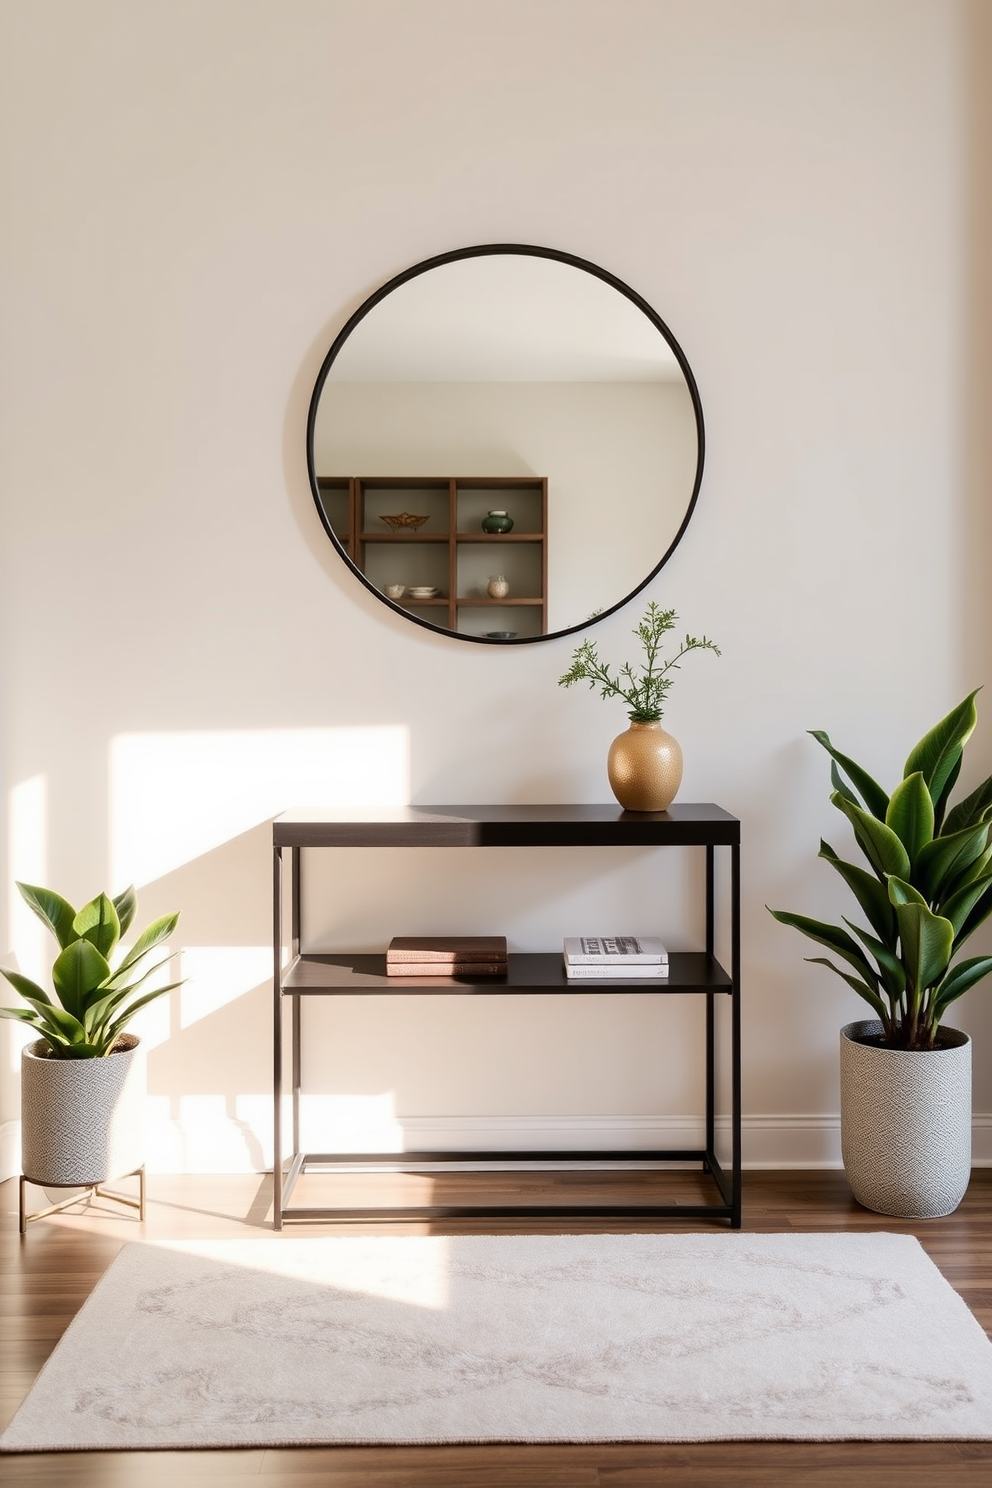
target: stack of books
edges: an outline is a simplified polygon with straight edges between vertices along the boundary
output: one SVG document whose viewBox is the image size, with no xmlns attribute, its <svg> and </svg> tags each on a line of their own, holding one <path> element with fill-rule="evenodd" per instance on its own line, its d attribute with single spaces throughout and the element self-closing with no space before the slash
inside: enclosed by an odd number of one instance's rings
<svg viewBox="0 0 992 1488">
<path fill-rule="evenodd" d="M 659 938 L 649 937 L 615 936 L 611 937 L 566 937 L 564 941 L 564 964 L 566 976 L 569 980 L 583 980 L 617 978 L 665 978 L 669 972 L 668 952 Z"/>
<path fill-rule="evenodd" d="M 386 950 L 386 974 L 391 977 L 458 976 L 473 977 L 507 975 L 507 944 L 504 936 L 455 936 L 451 937 L 394 937 Z"/>
</svg>

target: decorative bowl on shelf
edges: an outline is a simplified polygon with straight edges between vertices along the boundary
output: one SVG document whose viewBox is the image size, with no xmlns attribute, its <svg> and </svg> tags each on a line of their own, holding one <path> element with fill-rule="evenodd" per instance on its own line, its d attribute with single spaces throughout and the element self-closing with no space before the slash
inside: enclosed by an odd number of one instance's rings
<svg viewBox="0 0 992 1488">
<path fill-rule="evenodd" d="M 440 592 L 437 587 L 427 586 L 413 586 L 408 591 L 409 598 L 424 600 L 434 598 L 438 596 Z"/>
<path fill-rule="evenodd" d="M 390 584 L 386 586 L 384 592 L 391 600 L 398 600 L 402 598 L 406 592 L 406 586 L 403 584 Z"/>
<path fill-rule="evenodd" d="M 518 633 L 514 631 L 492 631 L 483 633 L 485 638 L 500 640 L 506 640 L 516 638 Z"/>
<path fill-rule="evenodd" d="M 381 520 L 393 531 L 404 531 L 415 532 L 429 520 L 429 515 L 413 514 L 405 511 L 399 514 L 382 515 Z"/>
</svg>

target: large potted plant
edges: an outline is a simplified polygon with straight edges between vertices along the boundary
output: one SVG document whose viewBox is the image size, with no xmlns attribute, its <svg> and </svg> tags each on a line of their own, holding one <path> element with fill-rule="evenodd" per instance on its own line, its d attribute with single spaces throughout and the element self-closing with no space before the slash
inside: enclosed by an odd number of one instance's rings
<svg viewBox="0 0 992 1488">
<path fill-rule="evenodd" d="M 584 680 L 605 699 L 617 698 L 628 705 L 629 728 L 612 742 L 607 761 L 609 784 L 621 806 L 630 811 L 664 811 L 672 802 L 682 781 L 683 759 L 679 743 L 661 725 L 665 701 L 683 657 L 695 650 L 708 649 L 719 655 L 719 647 L 709 638 L 686 635 L 675 654 L 664 661 L 659 655 L 665 635 L 673 629 L 678 619 L 675 610 L 663 610 L 652 600 L 633 634 L 640 640 L 645 659 L 636 667 L 627 661 L 614 673 L 600 658 L 594 643 L 585 638 L 573 653 L 569 670 L 559 678 L 559 685 L 567 688 Z"/>
<path fill-rule="evenodd" d="M 41 1036 L 22 1050 L 22 1150 L 21 1225 L 24 1229 L 24 1180 L 43 1187 L 90 1187 L 137 1170 L 143 1162 L 140 1103 L 144 1090 L 136 1055 L 140 1040 L 125 1029 L 139 1009 L 181 984 L 176 981 L 136 994 L 169 957 L 147 965 L 149 954 L 172 935 L 179 920 L 178 912 L 154 920 L 126 950 L 119 945 L 134 919 L 138 901 L 133 886 L 112 900 L 103 892 L 78 911 L 52 890 L 19 883 L 20 895 L 57 939 L 59 951 L 51 970 L 54 996 L 22 973 L 0 969 L 27 1005 L 0 1009 L 0 1015 L 26 1024 Z"/>
<path fill-rule="evenodd" d="M 992 776 L 952 808 L 948 801 L 960 772 L 964 748 L 977 722 L 974 691 L 912 748 L 901 779 L 890 796 L 858 763 L 835 749 L 826 732 L 810 731 L 831 757 L 832 803 L 847 820 L 868 867 L 845 861 L 823 840 L 819 853 L 850 889 L 868 926 L 844 918 L 843 927 L 778 909 L 770 913 L 829 950 L 843 965 L 827 957 L 807 958 L 839 975 L 872 1009 L 873 1018 L 848 1024 L 841 1032 L 841 1123 L 843 1163 L 856 1200 L 876 1212 L 911 1218 L 937 1217 L 956 1209 L 969 1182 L 971 1162 L 971 1042 L 966 1034 L 943 1024 L 947 1008 L 992 970 L 992 955 L 956 959 L 967 940 L 992 912 Z"/>
</svg>

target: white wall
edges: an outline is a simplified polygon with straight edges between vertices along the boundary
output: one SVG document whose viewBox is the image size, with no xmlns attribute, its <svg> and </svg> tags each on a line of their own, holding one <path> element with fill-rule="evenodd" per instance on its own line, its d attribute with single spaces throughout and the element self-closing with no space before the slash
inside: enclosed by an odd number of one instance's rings
<svg viewBox="0 0 992 1488">
<path fill-rule="evenodd" d="M 390 613 L 347 573 L 324 536 L 308 491 L 303 438 L 310 389 L 331 338 L 367 294 L 410 263 L 466 243 L 544 243 L 595 261 L 638 290 L 668 322 L 696 372 L 708 428 L 708 460 L 697 513 L 678 552 L 648 593 L 723 643 L 724 658 L 694 657 L 678 680 L 666 720 L 686 751 L 683 800 L 717 800 L 744 820 L 745 1087 L 750 1159 L 834 1158 L 838 1025 L 862 1009 L 763 908 L 767 902 L 827 915 L 843 903 L 815 854 L 820 833 L 844 840 L 827 800 L 827 762 L 804 731 L 818 726 L 888 780 L 919 733 L 990 672 L 987 584 L 989 451 L 989 8 L 959 0 L 356 0 L 5 0 L 1 15 L 3 616 L 9 866 L 78 898 L 137 879 L 143 917 L 181 906 L 186 988 L 148 1021 L 157 1165 L 207 1169 L 260 1166 L 267 1148 L 269 816 L 308 800 L 595 801 L 606 797 L 604 753 L 625 717 L 590 693 L 558 690 L 568 642 L 504 651 L 432 636 Z M 696 1092 L 677 1051 L 693 1013 L 594 998 L 572 1008 L 479 1003 L 347 1008 L 339 1042 L 314 1044 L 307 1074 L 336 1127 L 403 1125 L 416 1136 L 466 1113 L 481 1140 L 540 1137 L 549 1121 L 573 1133 L 642 1133 L 691 1111 Z M 500 927 L 520 946 L 553 946 L 566 923 L 620 927 L 655 912 L 673 941 L 699 935 L 698 877 L 683 890 L 678 866 L 627 857 L 462 864 L 447 858 L 437 900 L 414 862 L 363 863 L 342 890 L 329 857 L 311 879 L 310 926 L 331 944 L 382 943 L 405 908 L 404 929 Z M 974 991 L 957 1020 L 976 1035 L 976 1111 L 992 1113 L 992 993 Z M 629 656 L 636 605 L 596 631 L 606 656 Z M 992 703 L 985 702 L 968 779 L 992 769 Z M 29 969 L 41 952 L 19 917 L 1 938 Z M 8 1051 L 0 1118 L 17 1111 Z"/>
</svg>

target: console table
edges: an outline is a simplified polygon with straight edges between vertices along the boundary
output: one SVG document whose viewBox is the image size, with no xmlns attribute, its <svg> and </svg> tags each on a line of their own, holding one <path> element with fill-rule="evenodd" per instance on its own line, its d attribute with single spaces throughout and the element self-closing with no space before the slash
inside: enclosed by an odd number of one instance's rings
<svg viewBox="0 0 992 1488">
<path fill-rule="evenodd" d="M 723 1219 L 739 1229 L 741 1214 L 740 822 L 715 804 L 675 804 L 665 813 L 628 813 L 615 805 L 483 806 L 408 807 L 350 814 L 338 811 L 289 812 L 273 821 L 274 1105 L 273 1221 L 276 1230 L 291 1221 L 499 1216 L 652 1216 Z M 411 992 L 451 996 L 601 995 L 610 991 L 667 997 L 687 995 L 706 998 L 705 1071 L 705 1144 L 702 1148 L 617 1151 L 438 1151 L 383 1154 L 305 1153 L 300 1146 L 303 999 L 317 996 L 398 996 Z M 671 953 L 669 975 L 663 980 L 624 978 L 578 982 L 565 979 L 560 946 L 554 952 L 510 954 L 507 976 L 496 978 L 387 978 L 384 954 L 316 954 L 301 948 L 302 851 L 323 848 L 501 847 L 584 848 L 615 846 L 701 848 L 705 853 L 705 947 L 693 953 Z M 538 1169 L 569 1163 L 696 1163 L 712 1180 L 716 1198 L 710 1204 L 588 1203 L 546 1206 L 469 1204 L 363 1208 L 290 1206 L 294 1185 L 307 1168 L 331 1164 L 363 1168 L 385 1165 L 429 1172 L 433 1163 L 518 1163 Z M 729 1001 L 729 1162 L 723 1164 L 716 1154 L 717 999 Z M 729 974 L 715 957 L 715 849 L 729 849 Z M 284 1158 L 282 1112 L 284 1015 L 289 1004 L 292 1083 L 292 1155 Z M 283 966 L 285 877 L 288 850 L 291 955 Z"/>
</svg>

